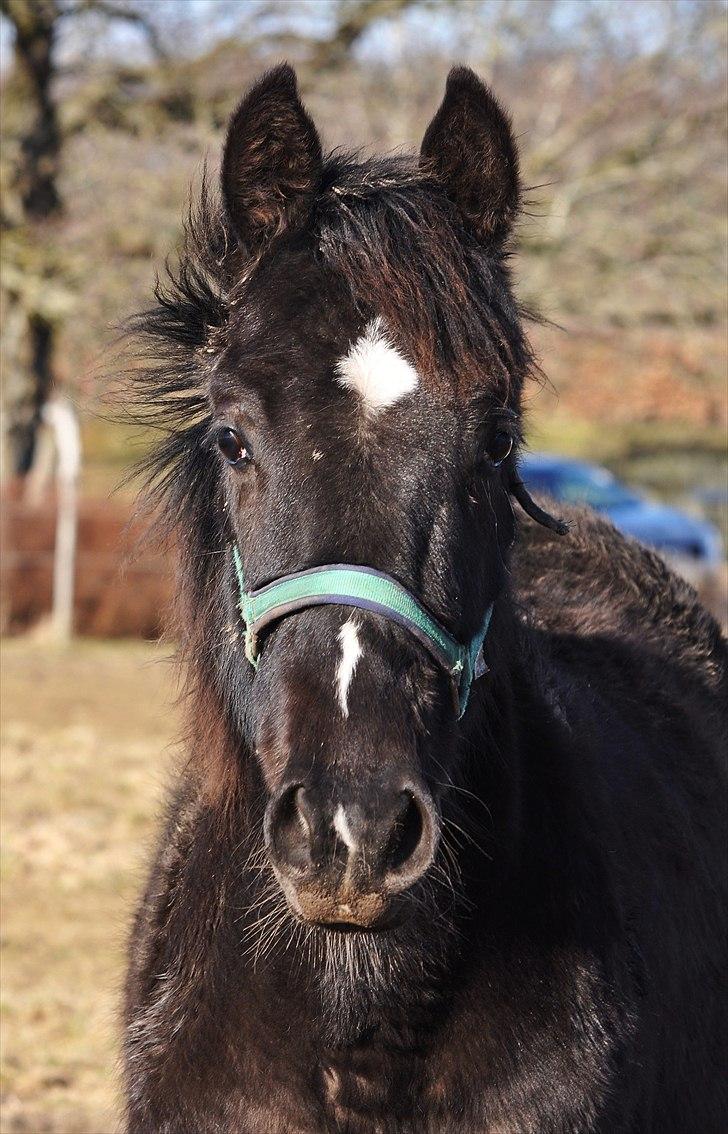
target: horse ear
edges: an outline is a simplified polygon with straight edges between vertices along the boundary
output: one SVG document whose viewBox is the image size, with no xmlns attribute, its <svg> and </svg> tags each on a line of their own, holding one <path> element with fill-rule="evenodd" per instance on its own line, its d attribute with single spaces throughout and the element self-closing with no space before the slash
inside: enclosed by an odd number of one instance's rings
<svg viewBox="0 0 728 1134">
<path fill-rule="evenodd" d="M 469 67 L 460 66 L 450 70 L 443 101 L 424 135 L 420 157 L 421 165 L 434 173 L 470 228 L 481 241 L 501 241 L 508 235 L 519 207 L 520 187 L 518 153 L 509 118 L 490 90 Z"/>
<path fill-rule="evenodd" d="M 317 131 L 299 98 L 295 72 L 287 63 L 268 72 L 253 86 L 232 115 L 225 144 L 222 165 L 222 194 L 229 218 L 241 241 L 252 251 L 257 251 L 283 231 L 303 225 L 309 214 L 320 184 L 322 167 L 321 145 Z"/>
</svg>

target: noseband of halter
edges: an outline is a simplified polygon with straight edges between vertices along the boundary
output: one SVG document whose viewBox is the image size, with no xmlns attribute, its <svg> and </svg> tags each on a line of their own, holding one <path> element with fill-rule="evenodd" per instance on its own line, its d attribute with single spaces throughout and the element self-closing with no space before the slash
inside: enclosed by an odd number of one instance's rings
<svg viewBox="0 0 728 1134">
<path fill-rule="evenodd" d="M 245 655 L 251 665 L 257 670 L 260 654 L 258 636 L 265 627 L 291 613 L 316 605 L 345 605 L 378 614 L 402 626 L 411 632 L 445 670 L 452 681 L 457 715 L 461 719 L 467 706 L 473 680 L 488 671 L 481 653 L 493 611 L 492 603 L 487 609 L 479 630 L 467 644 L 461 644 L 395 579 L 372 568 L 347 564 L 324 565 L 284 576 L 254 591 L 246 589 L 241 557 L 237 546 L 233 546 L 233 559 L 239 587 L 239 607 L 245 626 Z"/>
</svg>

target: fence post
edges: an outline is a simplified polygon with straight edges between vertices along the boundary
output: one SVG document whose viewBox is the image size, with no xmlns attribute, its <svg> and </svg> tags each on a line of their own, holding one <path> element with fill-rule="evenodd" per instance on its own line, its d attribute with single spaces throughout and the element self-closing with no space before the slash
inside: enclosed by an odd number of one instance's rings
<svg viewBox="0 0 728 1134">
<path fill-rule="evenodd" d="M 54 555 L 52 624 L 55 637 L 62 642 L 69 641 L 73 634 L 74 589 L 78 502 L 77 487 L 81 461 L 80 431 L 75 410 L 68 398 L 57 396 L 43 407 L 43 419 L 53 430 L 57 454 L 57 513 Z"/>
</svg>

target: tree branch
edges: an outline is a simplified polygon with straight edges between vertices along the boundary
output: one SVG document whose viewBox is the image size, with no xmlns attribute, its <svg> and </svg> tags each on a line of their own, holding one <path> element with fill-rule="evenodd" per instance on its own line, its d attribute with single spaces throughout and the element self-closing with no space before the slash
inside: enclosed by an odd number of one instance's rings
<svg viewBox="0 0 728 1134">
<path fill-rule="evenodd" d="M 74 5 L 64 8 L 60 14 L 65 17 L 82 15 L 89 13 L 96 13 L 110 20 L 118 20 L 134 25 L 143 33 L 151 49 L 156 57 L 161 60 L 168 59 L 168 53 L 162 43 L 156 25 L 140 9 L 124 5 L 113 0 L 78 0 Z"/>
<path fill-rule="evenodd" d="M 329 70 L 341 65 L 350 54 L 356 43 L 372 25 L 401 12 L 417 3 L 417 0 L 354 0 L 354 2 L 339 5 L 335 30 L 329 38 L 318 43 L 314 49 L 309 65 L 315 70 Z"/>
</svg>

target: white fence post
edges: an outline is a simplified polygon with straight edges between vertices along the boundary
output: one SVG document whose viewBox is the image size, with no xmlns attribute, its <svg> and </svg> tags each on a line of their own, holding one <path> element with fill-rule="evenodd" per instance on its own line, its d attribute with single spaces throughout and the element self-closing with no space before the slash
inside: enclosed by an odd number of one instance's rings
<svg viewBox="0 0 728 1134">
<path fill-rule="evenodd" d="M 78 482 L 81 460 L 80 430 L 76 413 L 68 398 L 58 396 L 43 407 L 43 419 L 53 430 L 57 453 L 57 514 L 54 556 L 52 624 L 55 637 L 60 641 L 69 641 L 73 634 L 74 588 L 78 505 Z"/>
</svg>

